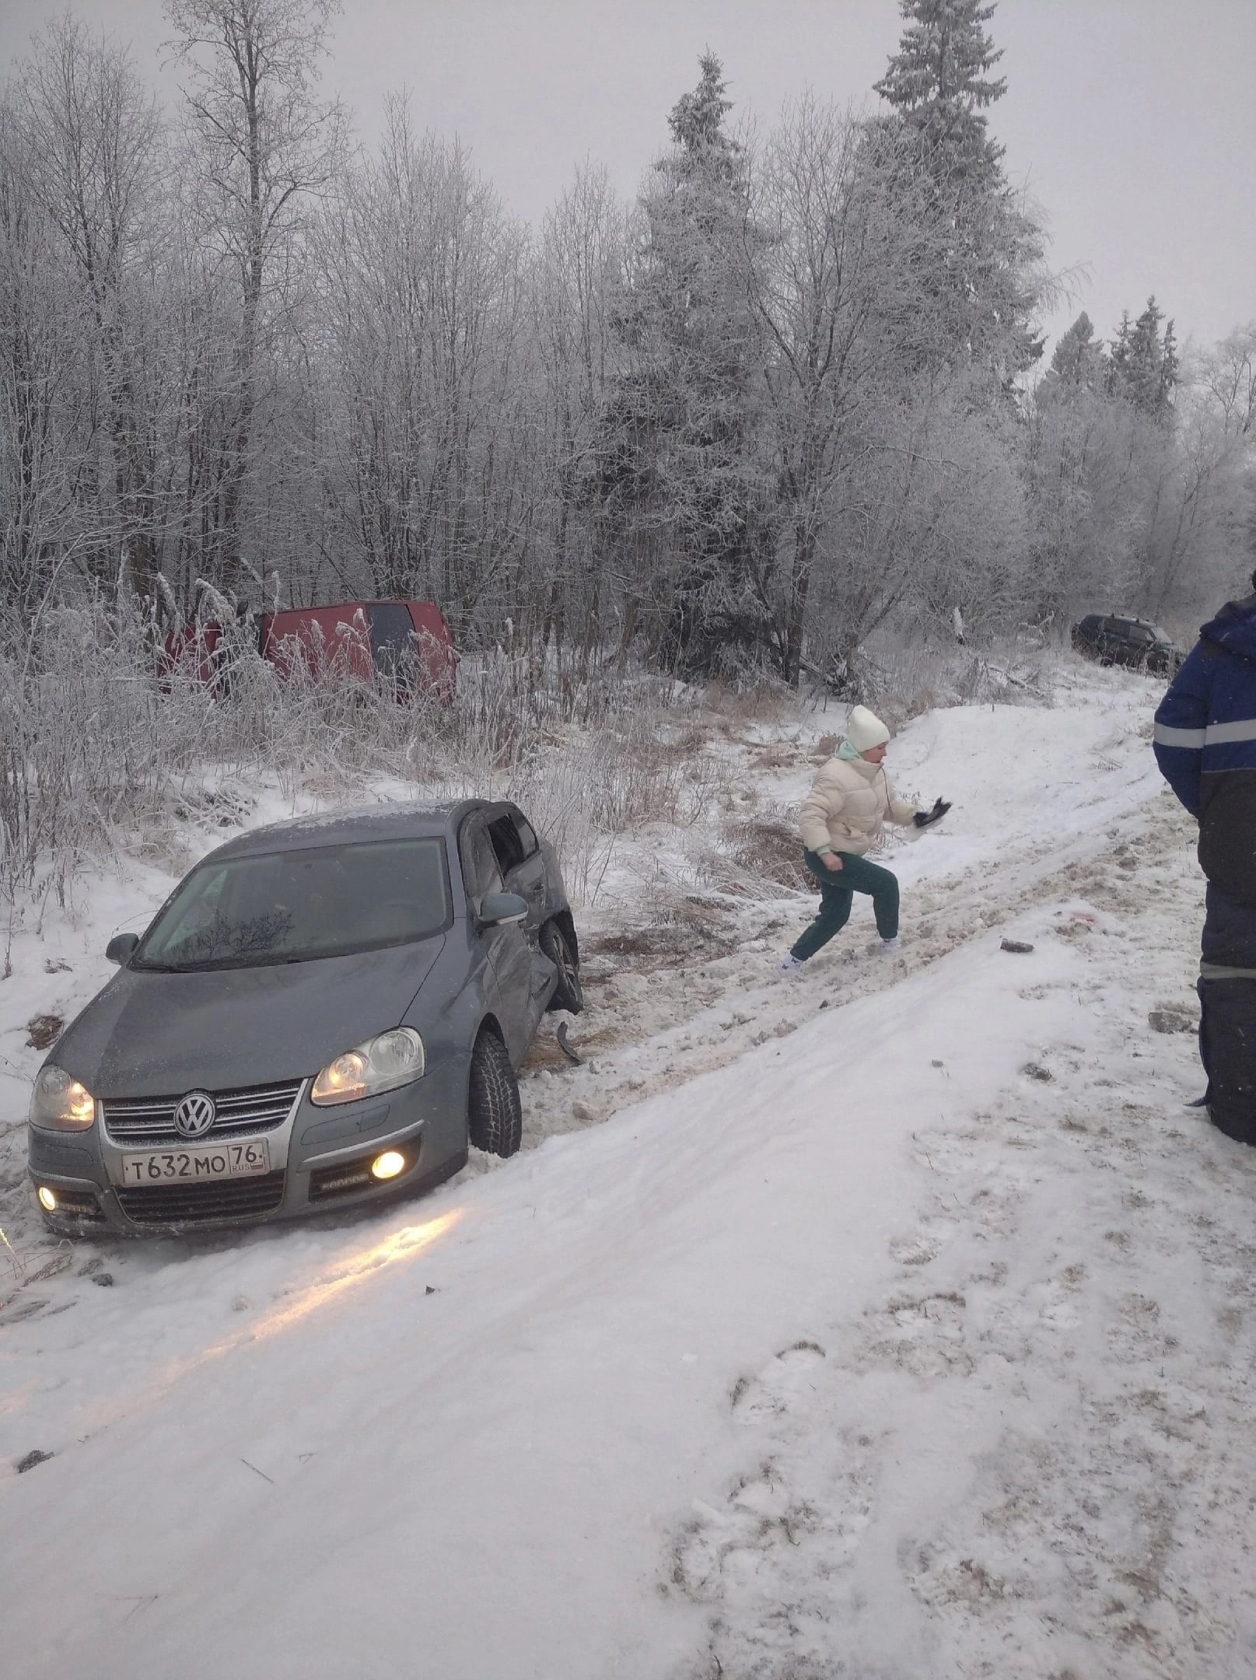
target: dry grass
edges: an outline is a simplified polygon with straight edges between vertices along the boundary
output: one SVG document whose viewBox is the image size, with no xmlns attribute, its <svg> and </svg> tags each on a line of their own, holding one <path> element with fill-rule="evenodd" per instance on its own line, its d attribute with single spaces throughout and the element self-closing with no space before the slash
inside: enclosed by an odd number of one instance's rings
<svg viewBox="0 0 1256 1680">
<path fill-rule="evenodd" d="M 812 880 L 802 861 L 802 846 L 795 818 L 778 811 L 730 821 L 725 826 L 725 848 L 721 856 L 730 862 L 739 876 L 760 884 L 759 896 L 767 896 L 762 890 L 762 882 L 796 891 L 811 889 Z"/>
<path fill-rule="evenodd" d="M 777 724 L 792 713 L 797 703 L 796 693 L 781 683 L 764 681 L 752 686 L 737 687 L 720 681 L 713 681 L 703 690 L 702 701 L 704 709 L 727 725 L 744 727 L 752 723 Z"/>
<path fill-rule="evenodd" d="M 753 747 L 751 765 L 752 770 L 773 772 L 791 768 L 810 762 L 811 756 L 807 750 L 793 742 L 783 740 Z"/>
</svg>

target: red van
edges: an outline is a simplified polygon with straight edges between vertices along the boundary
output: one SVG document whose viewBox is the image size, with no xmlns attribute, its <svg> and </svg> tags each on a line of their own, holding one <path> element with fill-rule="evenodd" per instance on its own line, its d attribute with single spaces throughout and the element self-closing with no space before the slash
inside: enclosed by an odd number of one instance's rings
<svg viewBox="0 0 1256 1680">
<path fill-rule="evenodd" d="M 298 671 L 318 681 L 348 677 L 370 682 L 380 675 L 392 681 L 401 696 L 418 690 L 433 691 L 447 704 L 454 696 L 457 660 L 448 626 L 439 608 L 430 601 L 393 601 L 360 601 L 253 614 L 258 650 L 282 677 Z M 166 636 L 164 665 L 194 666 L 198 678 L 212 685 L 218 678 L 216 655 L 222 628 L 213 622 L 187 626 Z"/>
</svg>

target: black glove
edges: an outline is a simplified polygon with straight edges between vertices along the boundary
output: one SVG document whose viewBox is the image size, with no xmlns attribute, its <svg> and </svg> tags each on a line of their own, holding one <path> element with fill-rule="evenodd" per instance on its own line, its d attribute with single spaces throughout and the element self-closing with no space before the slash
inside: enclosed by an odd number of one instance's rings
<svg viewBox="0 0 1256 1680">
<path fill-rule="evenodd" d="M 951 803 L 938 798 L 929 812 L 919 811 L 915 812 L 913 820 L 917 827 L 923 829 L 941 820 L 951 808 Z"/>
</svg>

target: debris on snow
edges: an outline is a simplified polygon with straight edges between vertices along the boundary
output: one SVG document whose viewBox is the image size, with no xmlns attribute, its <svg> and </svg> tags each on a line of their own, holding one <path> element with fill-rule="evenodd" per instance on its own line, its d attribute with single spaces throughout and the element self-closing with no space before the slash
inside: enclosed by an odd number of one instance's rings
<svg viewBox="0 0 1256 1680">
<path fill-rule="evenodd" d="M 27 1024 L 27 1047 L 42 1051 L 51 1047 L 60 1035 L 65 1025 L 64 1018 L 56 1014 L 36 1014 Z"/>
<path fill-rule="evenodd" d="M 1163 1034 L 1193 1032 L 1198 1029 L 1198 1017 L 1183 1008 L 1170 1006 L 1155 1008 L 1149 1012 L 1147 1018 L 1149 1026 L 1155 1031 Z"/>
</svg>

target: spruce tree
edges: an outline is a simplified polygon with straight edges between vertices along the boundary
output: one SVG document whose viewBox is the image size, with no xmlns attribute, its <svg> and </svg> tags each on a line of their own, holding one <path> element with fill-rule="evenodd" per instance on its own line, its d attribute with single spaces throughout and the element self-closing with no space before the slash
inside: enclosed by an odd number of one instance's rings
<svg viewBox="0 0 1256 1680">
<path fill-rule="evenodd" d="M 906 124 L 920 136 L 926 154 L 950 177 L 972 176 L 988 180 L 999 171 L 1003 150 L 989 136 L 982 111 L 1004 95 L 1006 79 L 988 80 L 984 75 L 1001 57 L 981 27 L 992 17 L 996 6 L 973 0 L 900 0 L 900 12 L 909 22 L 887 73 L 873 89 L 899 112 Z"/>
<path fill-rule="evenodd" d="M 990 367 L 1007 380 L 1041 356 L 1043 341 L 1029 329 L 1036 296 L 1035 268 L 1042 255 L 1041 231 L 1016 203 L 1002 167 L 1003 149 L 989 136 L 985 110 L 1004 95 L 1006 82 L 987 74 L 1002 56 L 984 30 L 996 7 L 980 0 L 900 0 L 900 12 L 907 24 L 886 74 L 874 88 L 895 110 L 891 120 L 914 139 L 917 168 L 926 182 L 936 235 L 929 289 L 939 305 L 943 356 L 951 362 Z"/>
<path fill-rule="evenodd" d="M 1051 372 L 1062 385 L 1092 387 L 1098 382 L 1103 369 L 1103 350 L 1101 342 L 1095 339 L 1093 324 L 1084 310 L 1058 341 L 1051 362 Z"/>
<path fill-rule="evenodd" d="M 744 155 L 724 124 L 730 107 L 718 57 L 705 54 L 697 87 L 680 98 L 668 119 L 675 146 L 657 162 L 641 201 L 644 231 L 620 297 L 616 324 L 624 361 L 602 424 L 602 492 L 605 529 L 615 547 L 632 558 L 640 611 L 651 621 L 651 640 L 663 663 L 688 674 L 710 673 L 758 635 L 747 583 L 754 523 L 755 473 L 749 445 L 753 399 L 753 327 L 743 270 L 748 210 Z"/>
<path fill-rule="evenodd" d="M 1109 364 L 1109 389 L 1115 395 L 1122 396 L 1142 412 L 1160 421 L 1168 421 L 1172 412 L 1173 395 L 1178 379 L 1179 367 L 1173 321 L 1169 321 L 1161 328 L 1164 317 L 1153 295 L 1136 321 L 1131 324 L 1128 311 L 1123 312 Z"/>
</svg>

